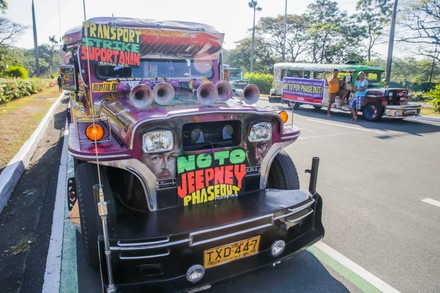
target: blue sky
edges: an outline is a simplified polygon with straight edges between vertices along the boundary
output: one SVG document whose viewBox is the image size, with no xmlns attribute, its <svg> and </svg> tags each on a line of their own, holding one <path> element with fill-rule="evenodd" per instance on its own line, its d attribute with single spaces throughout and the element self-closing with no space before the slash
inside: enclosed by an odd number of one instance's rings
<svg viewBox="0 0 440 293">
<path fill-rule="evenodd" d="M 248 30 L 252 27 L 253 11 L 248 5 L 248 0 L 222 0 L 218 1 L 208 0 L 162 0 L 158 1 L 146 0 L 84 0 L 86 7 L 86 17 L 111 16 L 131 17 L 164 20 L 180 20 L 200 22 L 212 25 L 221 32 L 225 33 L 225 40 L 224 47 L 230 49 L 235 47 L 234 42 L 251 35 Z M 58 40 L 67 29 L 81 24 L 84 18 L 83 0 L 34 0 L 38 33 L 38 44 L 49 44 L 49 37 L 55 35 Z M 29 28 L 15 45 L 21 48 L 33 48 L 31 0 L 9 0 L 9 7 L 4 16 L 12 21 L 29 26 Z M 263 9 L 256 12 L 256 23 L 260 17 L 274 17 L 284 14 L 286 0 L 257 0 L 258 4 Z M 315 1 L 309 0 L 287 0 L 287 14 L 303 14 L 308 5 Z M 357 0 L 340 0 L 338 2 L 341 10 L 353 11 Z"/>
</svg>

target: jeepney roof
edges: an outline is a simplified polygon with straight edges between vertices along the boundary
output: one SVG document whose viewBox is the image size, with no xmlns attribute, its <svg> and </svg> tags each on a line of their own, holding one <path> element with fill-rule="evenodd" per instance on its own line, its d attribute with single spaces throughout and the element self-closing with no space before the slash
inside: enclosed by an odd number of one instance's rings
<svg viewBox="0 0 440 293">
<path fill-rule="evenodd" d="M 370 70 L 379 71 L 383 72 L 384 70 L 380 67 L 363 65 L 349 64 L 324 64 L 302 63 L 288 63 L 277 63 L 274 65 L 274 69 L 294 69 L 316 71 L 328 71 L 333 69 L 337 69 L 340 71 L 352 71 L 359 70 L 357 71 Z"/>
<path fill-rule="evenodd" d="M 180 45 L 187 44 L 181 47 L 190 47 L 195 45 L 199 47 L 210 47 L 210 53 L 217 51 L 219 51 L 223 42 L 224 34 L 219 32 L 212 26 L 200 23 L 183 21 L 179 21 L 143 19 L 119 17 L 97 17 L 86 20 L 88 22 L 100 25 L 104 25 L 123 28 L 138 29 L 149 34 L 149 32 L 158 32 L 162 30 L 163 34 L 158 33 L 154 34 L 156 39 L 168 37 L 168 38 L 172 35 L 174 39 L 178 39 L 183 40 Z M 67 49 L 79 46 L 82 41 L 82 26 L 78 26 L 67 31 L 63 36 L 63 43 Z M 174 43 L 179 41 L 175 40 Z"/>
</svg>

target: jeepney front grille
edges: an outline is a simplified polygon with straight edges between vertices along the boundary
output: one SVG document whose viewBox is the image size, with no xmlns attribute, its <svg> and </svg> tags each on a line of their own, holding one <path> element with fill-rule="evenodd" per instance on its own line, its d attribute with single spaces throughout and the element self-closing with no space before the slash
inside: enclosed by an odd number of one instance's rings
<svg viewBox="0 0 440 293">
<path fill-rule="evenodd" d="M 188 151 L 210 149 L 214 147 L 229 147 L 238 146 L 241 142 L 241 122 L 236 120 L 230 121 L 207 122 L 199 123 L 190 123 L 183 125 L 182 132 L 182 136 L 183 150 Z"/>
</svg>

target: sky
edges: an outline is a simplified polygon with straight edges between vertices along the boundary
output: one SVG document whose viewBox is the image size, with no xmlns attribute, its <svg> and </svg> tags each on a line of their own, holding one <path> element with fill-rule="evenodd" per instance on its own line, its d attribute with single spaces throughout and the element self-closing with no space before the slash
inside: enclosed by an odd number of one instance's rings
<svg viewBox="0 0 440 293">
<path fill-rule="evenodd" d="M 224 46 L 228 50 L 234 48 L 236 42 L 251 35 L 251 31 L 253 20 L 253 10 L 248 5 L 249 0 L 154 0 L 34 0 L 38 44 L 49 44 L 49 37 L 55 35 L 57 41 L 70 28 L 81 25 L 84 20 L 83 1 L 86 8 L 86 19 L 101 16 L 113 16 L 166 20 L 180 20 L 205 23 L 214 26 L 218 31 L 225 33 Z M 12 21 L 29 27 L 19 40 L 14 45 L 20 48 L 33 49 L 32 16 L 32 0 L 8 0 L 8 9 L 3 16 Z M 263 9 L 256 12 L 256 24 L 260 17 L 275 17 L 279 15 L 284 15 L 286 0 L 257 0 L 258 5 Z M 314 0 L 287 0 L 287 14 L 302 14 Z M 357 0 L 337 0 L 341 11 L 354 11 Z"/>
<path fill-rule="evenodd" d="M 85 18 L 83 4 L 85 3 L 86 19 L 102 16 L 112 16 L 165 20 L 180 20 L 205 23 L 215 27 L 219 32 L 225 33 L 223 48 L 232 49 L 236 46 L 235 42 L 247 37 L 251 37 L 251 32 L 253 20 L 253 10 L 248 5 L 249 0 L 142 0 L 34 0 L 36 19 L 38 44 L 50 44 L 49 37 L 54 35 L 57 40 L 70 28 L 81 25 Z M 29 27 L 14 45 L 20 48 L 33 49 L 32 14 L 32 0 L 8 0 L 9 7 L 3 16 L 12 21 Z M 256 12 L 256 24 L 261 17 L 275 17 L 279 15 L 284 15 L 286 1 L 287 1 L 287 13 L 301 15 L 306 11 L 308 5 L 313 4 L 315 0 L 257 0 L 258 6 L 263 9 Z M 345 11 L 350 14 L 355 11 L 357 0 L 334 0 L 338 3 L 340 11 Z M 394 44 L 394 56 L 402 57 L 412 55 L 397 43 Z M 386 41 L 389 37 L 385 36 L 385 43 L 374 48 L 386 60 L 388 45 Z"/>
</svg>

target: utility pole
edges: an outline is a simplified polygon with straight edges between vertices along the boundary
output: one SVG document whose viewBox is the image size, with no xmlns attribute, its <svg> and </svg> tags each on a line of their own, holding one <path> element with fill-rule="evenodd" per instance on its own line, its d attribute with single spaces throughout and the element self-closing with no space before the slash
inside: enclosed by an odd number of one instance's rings
<svg viewBox="0 0 440 293">
<path fill-rule="evenodd" d="M 286 44 L 287 26 L 287 1 L 289 0 L 285 0 L 285 5 L 284 22 L 284 33 L 283 42 L 282 57 L 282 61 L 285 62 L 286 50 Z"/>
<path fill-rule="evenodd" d="M 386 79 L 385 81 L 388 86 L 390 82 L 392 64 L 393 46 L 394 42 L 395 26 L 397 10 L 398 0 L 394 0 L 393 10 L 392 15 L 390 32 L 388 50 L 387 62 L 386 71 Z"/>
<path fill-rule="evenodd" d="M 36 23 L 35 16 L 34 0 L 32 0 L 32 12 L 33 28 L 34 46 L 34 50 L 36 65 L 36 76 L 39 76 L 40 74 L 39 57 L 39 53 L 37 37 Z"/>
<path fill-rule="evenodd" d="M 250 65 L 250 70 L 251 74 L 253 72 L 254 62 L 254 52 L 255 34 L 255 18 L 256 10 L 261 11 L 262 9 L 263 8 L 259 7 L 257 1 L 253 0 L 249 1 L 251 2 L 248 2 L 249 7 L 253 9 L 253 21 L 252 40 L 251 56 Z"/>
</svg>

